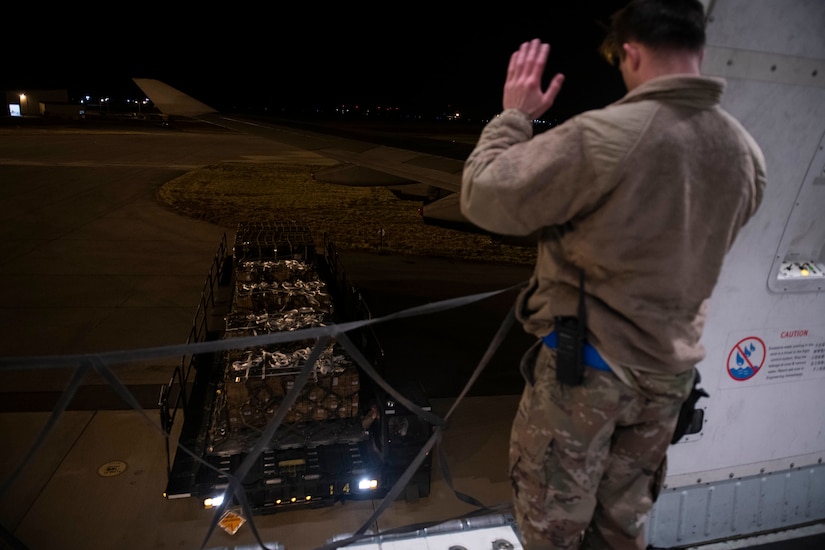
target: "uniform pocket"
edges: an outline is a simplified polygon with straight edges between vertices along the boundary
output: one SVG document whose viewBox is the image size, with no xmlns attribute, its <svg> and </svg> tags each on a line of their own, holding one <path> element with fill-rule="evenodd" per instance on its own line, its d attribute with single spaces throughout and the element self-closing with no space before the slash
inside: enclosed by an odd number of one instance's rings
<svg viewBox="0 0 825 550">
<path fill-rule="evenodd" d="M 543 509 L 547 491 L 547 479 L 546 462 L 553 450 L 554 436 L 548 420 L 549 414 L 547 399 L 537 398 L 537 393 L 542 393 L 542 387 L 527 387 L 513 421 L 509 450 L 509 472 L 515 498 L 520 502 L 520 508 L 538 513 Z"/>
</svg>

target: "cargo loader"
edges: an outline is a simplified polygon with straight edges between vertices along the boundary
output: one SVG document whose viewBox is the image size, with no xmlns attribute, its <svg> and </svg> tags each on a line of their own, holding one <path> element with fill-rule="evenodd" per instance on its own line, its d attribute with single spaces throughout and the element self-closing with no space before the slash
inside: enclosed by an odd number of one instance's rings
<svg viewBox="0 0 825 550">
<path fill-rule="evenodd" d="M 402 396 L 401 402 L 364 371 L 347 348 L 335 338 L 301 337 L 301 330 L 370 318 L 369 310 L 359 292 L 349 283 L 333 244 L 326 237 L 319 246 L 309 228 L 294 222 L 253 222 L 239 224 L 231 251 L 224 237 L 209 271 L 188 342 L 221 342 L 224 349 L 185 356 L 160 394 L 161 423 L 169 435 L 180 413 L 184 417 L 176 451 L 168 446 L 168 484 L 164 495 L 170 499 L 189 497 L 201 499 L 206 509 L 220 505 L 224 496 L 231 497 L 230 479 L 239 477 L 251 513 L 262 514 L 298 507 L 324 507 L 347 499 L 384 498 L 417 455 L 432 433 L 431 424 L 402 404 L 406 398 L 423 412 L 431 409 L 419 383 L 408 380 L 385 380 Z M 346 333 L 349 342 L 383 379 L 384 354 L 369 325 Z M 410 501 L 429 495 L 431 459 L 428 454 L 400 493 Z M 259 343 L 262 335 L 281 335 L 272 342 Z"/>
</svg>

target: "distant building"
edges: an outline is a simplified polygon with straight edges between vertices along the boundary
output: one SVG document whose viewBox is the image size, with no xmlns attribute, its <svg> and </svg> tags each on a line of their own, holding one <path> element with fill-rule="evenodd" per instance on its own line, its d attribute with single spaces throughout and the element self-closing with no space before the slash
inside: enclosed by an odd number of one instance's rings
<svg viewBox="0 0 825 550">
<path fill-rule="evenodd" d="M 25 91 L 10 91 L 2 92 L 4 97 L 2 117 L 17 117 L 40 116 L 44 117 L 51 116 L 63 118 L 82 118 L 84 114 L 84 106 L 69 103 L 68 90 L 27 90 Z"/>
</svg>

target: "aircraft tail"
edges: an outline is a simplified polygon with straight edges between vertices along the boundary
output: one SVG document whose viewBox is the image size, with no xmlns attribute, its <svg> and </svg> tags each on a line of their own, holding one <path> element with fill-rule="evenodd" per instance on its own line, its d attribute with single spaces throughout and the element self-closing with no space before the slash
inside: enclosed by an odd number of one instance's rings
<svg viewBox="0 0 825 550">
<path fill-rule="evenodd" d="M 158 80 L 153 79 L 133 78 L 134 82 L 163 114 L 170 116 L 180 116 L 194 118 L 217 111 L 213 108 Z"/>
</svg>

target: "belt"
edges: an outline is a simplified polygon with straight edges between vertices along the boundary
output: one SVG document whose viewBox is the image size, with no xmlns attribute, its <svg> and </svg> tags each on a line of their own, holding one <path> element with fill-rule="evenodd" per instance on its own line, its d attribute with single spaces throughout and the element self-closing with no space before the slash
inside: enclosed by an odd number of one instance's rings
<svg viewBox="0 0 825 550">
<path fill-rule="evenodd" d="M 611 371 L 610 367 L 600 355 L 596 349 L 591 344 L 586 343 L 584 347 L 583 356 L 583 360 L 586 365 L 596 369 L 609 372 Z M 541 338 L 546 346 L 551 349 L 556 349 L 557 345 L 557 337 L 554 331 Z"/>
</svg>

